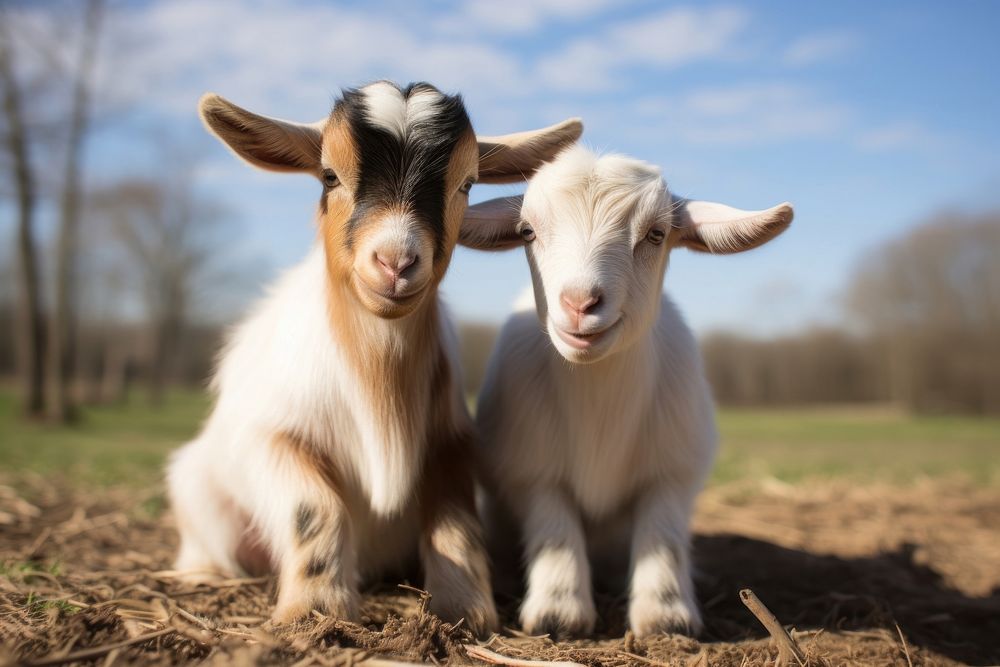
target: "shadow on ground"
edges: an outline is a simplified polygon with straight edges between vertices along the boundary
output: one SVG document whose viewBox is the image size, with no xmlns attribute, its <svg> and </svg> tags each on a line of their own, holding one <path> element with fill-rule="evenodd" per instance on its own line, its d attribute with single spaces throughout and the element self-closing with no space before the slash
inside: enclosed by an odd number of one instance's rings
<svg viewBox="0 0 1000 667">
<path fill-rule="evenodd" d="M 895 550 L 868 557 L 847 558 L 809 553 L 738 535 L 700 536 L 695 542 L 696 560 L 700 568 L 699 593 L 707 626 L 702 640 L 736 641 L 767 636 L 765 632 L 738 599 L 737 591 L 750 587 L 784 625 L 793 625 L 797 630 L 858 631 L 899 626 L 909 642 L 958 661 L 976 664 L 1000 663 L 1000 589 L 994 588 L 988 597 L 970 597 L 946 585 L 941 575 L 914 558 L 919 551 L 915 544 L 905 544 Z"/>
</svg>

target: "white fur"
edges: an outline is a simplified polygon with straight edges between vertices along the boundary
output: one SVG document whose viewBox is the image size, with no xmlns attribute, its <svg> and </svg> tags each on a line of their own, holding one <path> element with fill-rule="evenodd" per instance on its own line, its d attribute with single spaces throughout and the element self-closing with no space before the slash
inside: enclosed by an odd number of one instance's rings
<svg viewBox="0 0 1000 667">
<path fill-rule="evenodd" d="M 407 101 L 407 125 L 411 127 L 432 118 L 438 111 L 438 107 L 441 100 L 440 96 L 437 92 L 430 90 L 420 90 L 412 93 Z"/>
<path fill-rule="evenodd" d="M 403 139 L 413 126 L 434 116 L 441 98 L 437 92 L 430 90 L 421 90 L 413 92 L 408 98 L 404 98 L 402 92 L 395 86 L 387 82 L 376 82 L 363 88 L 369 121 Z"/>
<path fill-rule="evenodd" d="M 588 633 L 594 624 L 589 558 L 598 559 L 597 578 L 606 579 L 616 562 L 629 570 L 629 624 L 638 635 L 701 628 L 690 571 L 689 522 L 696 496 L 710 470 L 716 449 L 714 408 L 696 342 L 673 303 L 661 291 L 669 250 L 667 237 L 658 246 L 646 237 L 653 227 L 672 233 L 674 206 L 657 168 L 620 156 L 599 157 L 576 146 L 539 170 L 525 192 L 518 228 L 532 227 L 536 239 L 526 246 L 534 287 L 534 309 L 517 312 L 505 323 L 492 357 L 477 411 L 493 509 L 513 516 L 522 528 L 529 587 L 520 617 L 526 632 L 560 631 L 572 634 Z M 568 290 L 588 290 L 602 300 L 580 317 L 561 307 L 561 296 Z M 576 349 L 561 338 L 559 331 L 584 334 L 602 332 L 587 350 Z"/>
<path fill-rule="evenodd" d="M 406 130 L 406 101 L 401 91 L 395 86 L 387 82 L 381 81 L 368 85 L 362 89 L 365 99 L 365 104 L 368 112 L 367 117 L 370 122 L 383 128 L 399 137 L 403 137 Z"/>
</svg>

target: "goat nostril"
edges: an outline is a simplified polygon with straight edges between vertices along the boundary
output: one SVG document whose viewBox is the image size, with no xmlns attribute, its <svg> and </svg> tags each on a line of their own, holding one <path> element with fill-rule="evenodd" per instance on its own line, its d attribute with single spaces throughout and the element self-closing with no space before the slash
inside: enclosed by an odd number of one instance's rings
<svg viewBox="0 0 1000 667">
<path fill-rule="evenodd" d="M 582 294 L 566 293 L 561 294 L 561 301 L 565 308 L 572 312 L 580 315 L 589 314 L 596 310 L 600 304 L 602 298 L 600 294 L 591 293 Z"/>
<path fill-rule="evenodd" d="M 589 299 L 580 306 L 580 312 L 587 314 L 597 309 L 601 302 L 601 295 L 598 294 L 590 297 Z"/>
<path fill-rule="evenodd" d="M 380 254 L 376 253 L 374 259 L 378 266 L 384 274 L 391 278 L 395 278 L 396 274 L 396 270 L 392 266 L 393 262 L 388 258 Z"/>
<path fill-rule="evenodd" d="M 419 256 L 415 255 L 402 255 L 397 261 L 396 268 L 399 273 L 403 273 L 407 269 L 417 263 L 418 257 Z"/>
<path fill-rule="evenodd" d="M 399 255 L 376 252 L 374 259 L 380 267 L 382 271 L 392 278 L 397 278 L 407 269 L 417 263 L 418 256 L 414 254 L 401 254 Z"/>
</svg>

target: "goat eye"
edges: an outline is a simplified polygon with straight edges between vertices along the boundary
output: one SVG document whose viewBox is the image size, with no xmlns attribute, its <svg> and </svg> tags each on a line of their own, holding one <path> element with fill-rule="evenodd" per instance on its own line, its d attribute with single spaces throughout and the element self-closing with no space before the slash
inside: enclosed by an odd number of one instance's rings
<svg viewBox="0 0 1000 667">
<path fill-rule="evenodd" d="M 469 194 L 470 191 L 476 180 L 471 178 L 466 180 L 464 184 L 460 187 L 459 191 L 464 194 Z"/>
<path fill-rule="evenodd" d="M 331 189 L 335 187 L 339 184 L 339 179 L 336 174 L 332 169 L 324 169 L 322 176 L 323 186 L 328 189 Z"/>
<path fill-rule="evenodd" d="M 519 234 L 524 242 L 529 243 L 535 239 L 535 233 L 533 229 L 530 225 L 524 224 L 519 231 Z"/>
<path fill-rule="evenodd" d="M 648 241 L 654 245 L 658 245 L 662 243 L 666 235 L 664 230 L 658 227 L 654 227 L 648 231 L 646 238 Z"/>
</svg>

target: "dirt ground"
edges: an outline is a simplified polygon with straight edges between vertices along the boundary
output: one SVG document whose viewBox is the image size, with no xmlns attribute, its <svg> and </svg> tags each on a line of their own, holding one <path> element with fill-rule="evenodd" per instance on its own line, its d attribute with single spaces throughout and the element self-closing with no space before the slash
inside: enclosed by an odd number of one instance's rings
<svg viewBox="0 0 1000 667">
<path fill-rule="evenodd" d="M 791 486 L 766 482 L 712 488 L 703 495 L 695 522 L 698 589 L 707 629 L 696 640 L 673 635 L 641 640 L 624 632 L 624 600 L 599 598 L 602 619 L 595 639 L 556 643 L 545 637 L 527 638 L 516 632 L 516 600 L 499 600 L 509 628 L 481 645 L 515 665 L 522 659 L 605 665 L 749 666 L 775 664 L 777 645 L 740 600 L 739 591 L 749 587 L 791 633 L 810 665 L 983 665 L 1000 663 L 1000 489 L 932 481 L 905 487 L 865 487 L 828 483 Z M 0 485 L 0 664 L 96 664 L 244 664 L 349 665 L 361 660 L 485 664 L 470 655 L 478 645 L 460 624 L 455 628 L 421 611 L 419 594 L 387 584 L 366 596 L 363 626 L 317 616 L 294 626 L 274 627 L 267 621 L 275 585 L 268 579 L 230 581 L 213 587 L 181 585 L 168 570 L 177 538 L 157 492 L 100 491 L 89 494 L 56 489 L 42 480 L 17 481 L 21 492 Z"/>
</svg>

